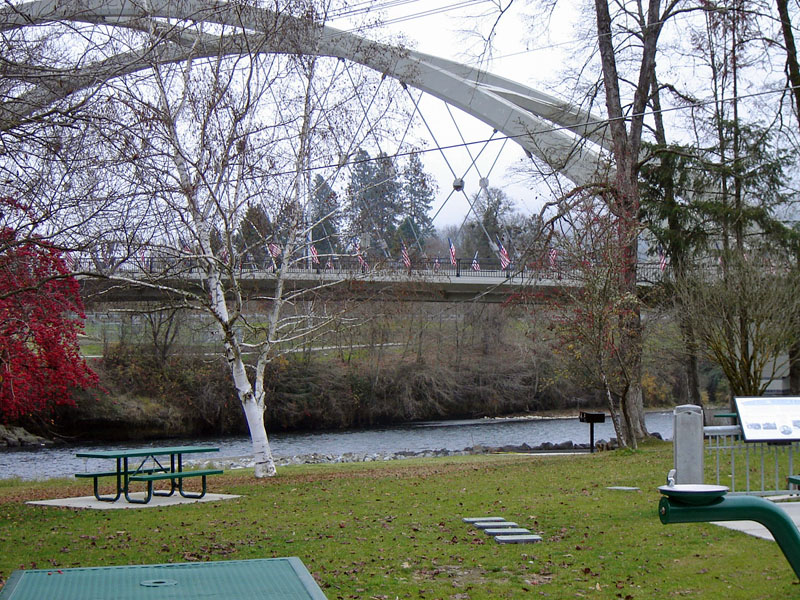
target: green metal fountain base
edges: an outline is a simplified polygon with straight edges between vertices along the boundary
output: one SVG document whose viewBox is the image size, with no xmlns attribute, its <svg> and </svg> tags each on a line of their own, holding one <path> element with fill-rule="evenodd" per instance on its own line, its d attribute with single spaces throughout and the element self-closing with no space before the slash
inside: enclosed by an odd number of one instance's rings
<svg viewBox="0 0 800 600">
<path fill-rule="evenodd" d="M 659 518 L 663 524 L 698 522 L 737 521 L 755 521 L 765 526 L 772 534 L 798 578 L 800 578 L 800 533 L 788 514 L 772 502 L 760 497 L 746 496 L 725 496 L 723 491 L 720 495 L 708 493 L 704 496 L 694 497 L 678 492 L 668 496 L 662 496 L 659 502 Z M 668 493 L 663 489 L 670 486 L 663 486 L 660 490 L 664 493 Z"/>
</svg>

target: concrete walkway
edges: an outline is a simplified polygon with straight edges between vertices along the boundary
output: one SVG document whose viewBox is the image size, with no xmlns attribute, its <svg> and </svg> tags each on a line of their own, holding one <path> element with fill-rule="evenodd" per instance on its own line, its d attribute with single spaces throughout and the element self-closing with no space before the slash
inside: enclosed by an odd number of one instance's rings
<svg viewBox="0 0 800 600">
<path fill-rule="evenodd" d="M 199 499 L 185 498 L 176 493 L 172 496 L 153 496 L 150 502 L 146 504 L 133 504 L 125 501 L 124 496 L 115 502 L 105 502 L 99 501 L 93 496 L 88 496 L 67 498 L 26 502 L 26 504 L 34 505 L 103 510 L 153 508 L 196 503 L 201 502 L 213 502 L 238 498 L 238 495 L 218 494 L 207 493 L 204 497 Z M 135 498 L 144 498 L 144 492 L 135 492 L 130 495 Z"/>
<path fill-rule="evenodd" d="M 766 527 L 753 521 L 722 521 L 718 522 L 713 522 L 713 524 L 742 532 L 752 536 L 768 540 L 774 541 L 773 537 Z M 798 528 L 800 528 L 800 502 L 781 502 L 776 504 L 788 514 Z"/>
</svg>

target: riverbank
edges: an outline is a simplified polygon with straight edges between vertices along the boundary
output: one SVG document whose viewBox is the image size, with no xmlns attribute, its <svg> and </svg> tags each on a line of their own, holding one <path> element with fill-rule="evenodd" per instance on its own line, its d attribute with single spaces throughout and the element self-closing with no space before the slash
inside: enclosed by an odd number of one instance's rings
<svg viewBox="0 0 800 600">
<path fill-rule="evenodd" d="M 286 467 L 270 480 L 254 480 L 249 470 L 216 476 L 210 484 L 213 492 L 241 495 L 238 500 L 154 510 L 84 511 L 25 505 L 26 500 L 86 495 L 86 483 L 63 479 L 45 482 L 0 482 L 0 535 L 5 551 L 0 554 L 0 583 L 18 568 L 58 569 L 70 567 L 251 559 L 278 556 L 299 556 L 329 599 L 437 598 L 455 600 L 480 600 L 529 597 L 649 598 L 662 597 L 782 600 L 795 596 L 797 580 L 776 544 L 708 524 L 661 525 L 657 515 L 658 490 L 672 464 L 672 445 L 650 441 L 639 450 L 556 456 L 485 455 L 381 462 Z M 514 521 L 542 537 L 542 542 L 531 545 L 502 545 L 462 522 L 462 517 L 496 515 Z"/>
<path fill-rule="evenodd" d="M 544 386 L 539 382 L 548 378 L 514 355 L 472 353 L 462 348 L 452 364 L 440 355 L 434 360 L 418 360 L 392 352 L 377 360 L 368 353 L 348 354 L 346 360 L 329 357 L 305 361 L 297 357 L 276 359 L 264 377 L 268 401 L 264 419 L 269 432 L 346 430 L 381 427 L 413 422 L 554 413 L 564 415 L 601 406 L 603 399 L 561 383 Z M 132 440 L 199 437 L 247 434 L 247 427 L 224 360 L 194 355 L 176 355 L 162 361 L 138 348 L 122 346 L 110 348 L 103 359 L 91 363 L 101 379 L 102 391 L 77 395 L 75 407 L 59 407 L 53 418 L 52 433 L 67 439 L 121 442 Z"/>
<path fill-rule="evenodd" d="M 490 454 L 524 454 L 547 453 L 585 453 L 591 450 L 589 444 L 575 443 L 568 441 L 555 444 L 548 442 L 533 447 L 526 444 L 497 447 L 475 446 L 465 448 L 461 450 L 450 450 L 446 449 L 384 453 L 354 453 L 350 452 L 338 455 L 315 453 L 285 457 L 276 457 L 275 462 L 278 467 L 305 465 L 353 463 L 380 462 L 421 458 L 434 458 Z M 215 459 L 188 461 L 186 463 L 201 468 L 243 469 L 254 467 L 255 463 L 252 455 L 231 458 Z M 617 448 L 616 439 L 609 440 L 601 440 L 596 443 L 597 450 L 613 450 Z"/>
<path fill-rule="evenodd" d="M 56 440 L 32 434 L 22 427 L 16 426 L 7 426 L 0 424 L 0 450 L 7 448 L 13 448 L 48 447 L 58 444 Z"/>
</svg>

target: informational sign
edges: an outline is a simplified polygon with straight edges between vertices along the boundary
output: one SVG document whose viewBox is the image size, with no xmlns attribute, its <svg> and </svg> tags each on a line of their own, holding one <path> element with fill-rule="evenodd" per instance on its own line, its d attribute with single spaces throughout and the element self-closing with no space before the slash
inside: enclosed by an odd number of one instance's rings
<svg viewBox="0 0 800 600">
<path fill-rule="evenodd" d="M 735 397 L 735 403 L 745 442 L 780 441 L 795 441 L 800 440 L 800 397 Z"/>
</svg>

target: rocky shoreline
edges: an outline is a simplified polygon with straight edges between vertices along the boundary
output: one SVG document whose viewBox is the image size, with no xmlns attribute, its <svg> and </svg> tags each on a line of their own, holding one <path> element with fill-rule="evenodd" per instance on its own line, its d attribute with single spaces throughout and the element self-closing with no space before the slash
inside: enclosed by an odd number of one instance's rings
<svg viewBox="0 0 800 600">
<path fill-rule="evenodd" d="M 275 457 L 276 466 L 281 467 L 293 465 L 309 465 L 313 464 L 377 462 L 408 459 L 487 454 L 527 454 L 586 453 L 590 451 L 590 444 L 567 442 L 557 443 L 546 442 L 535 447 L 527 444 L 492 447 L 477 445 L 458 450 L 437 449 L 416 452 L 404 451 L 389 453 L 345 453 L 340 455 L 316 453 L 295 456 Z M 204 468 L 220 468 L 230 470 L 249 468 L 254 466 L 253 456 L 241 456 L 220 459 L 192 461 L 190 464 Z M 616 438 L 609 441 L 601 440 L 595 443 L 596 450 L 612 450 L 617 448 Z"/>
<path fill-rule="evenodd" d="M 44 438 L 33 434 L 21 427 L 0 425 L 0 448 L 23 448 L 48 447 L 56 445 L 56 441 Z"/>
</svg>

